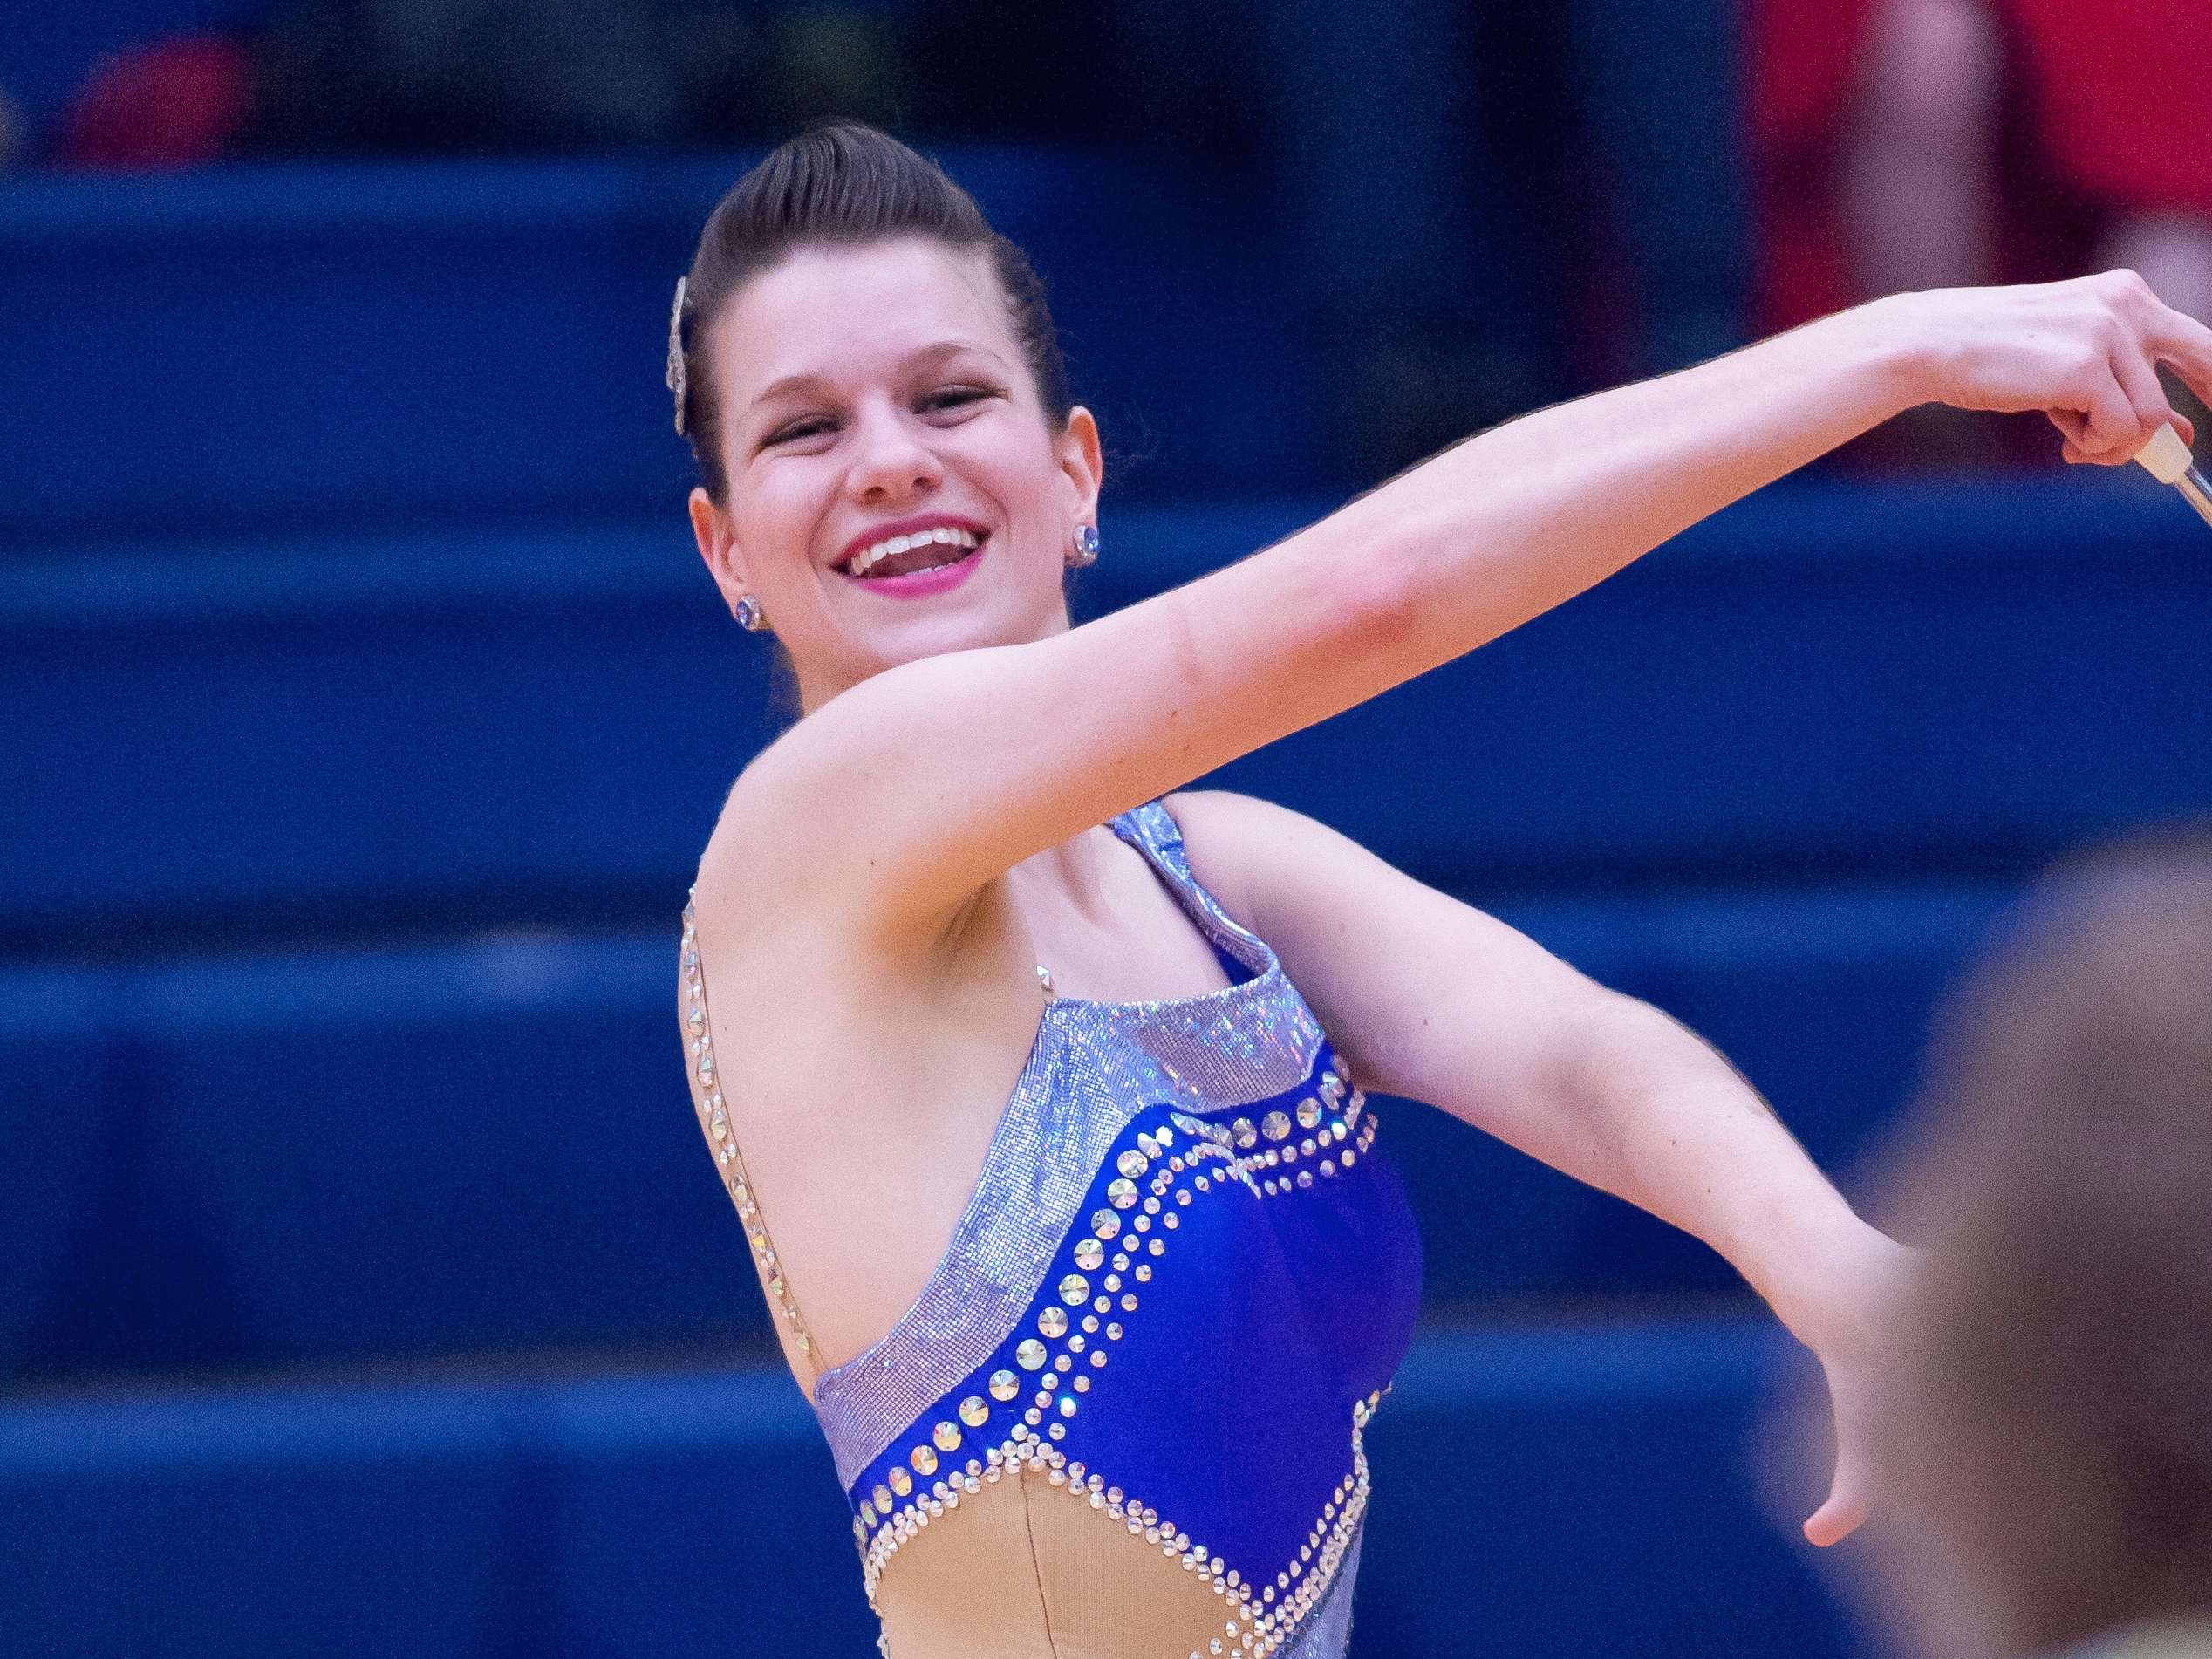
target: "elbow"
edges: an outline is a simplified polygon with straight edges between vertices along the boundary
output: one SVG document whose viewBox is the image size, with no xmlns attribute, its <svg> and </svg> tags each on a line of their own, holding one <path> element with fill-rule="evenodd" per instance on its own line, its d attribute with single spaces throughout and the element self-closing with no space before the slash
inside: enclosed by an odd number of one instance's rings
<svg viewBox="0 0 2212 1659">
<path fill-rule="evenodd" d="M 1321 569 L 1320 601 L 1330 629 L 1350 651 L 1378 659 L 1394 659 L 1418 650 L 1426 623 L 1437 610 L 1430 565 L 1400 538 L 1385 536 L 1350 554 L 1328 560 Z"/>
<path fill-rule="evenodd" d="M 1649 1087 L 1657 1057 L 1678 1041 L 1681 1029 L 1653 1007 L 1626 994 L 1593 986 L 1586 1004 L 1556 1029 L 1551 1047 L 1550 1075 L 1559 1097 L 1570 1103 L 1580 1116 L 1601 1120 L 1614 1117 Z"/>
</svg>

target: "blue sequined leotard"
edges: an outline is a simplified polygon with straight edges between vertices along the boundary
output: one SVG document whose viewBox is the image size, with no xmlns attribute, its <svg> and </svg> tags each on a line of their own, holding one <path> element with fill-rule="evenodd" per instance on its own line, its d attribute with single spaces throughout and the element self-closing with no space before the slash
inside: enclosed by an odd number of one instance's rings
<svg viewBox="0 0 2212 1659">
<path fill-rule="evenodd" d="M 928 1285 L 880 1343 L 817 1379 L 812 1398 L 851 1505 L 867 1589 L 884 1622 L 886 1653 L 1227 1654 L 1341 1659 L 1369 1486 L 1361 1434 L 1407 1348 L 1420 1286 L 1418 1241 L 1396 1173 L 1374 1143 L 1376 1121 L 1270 948 L 1229 918 L 1191 875 L 1173 818 L 1157 803 L 1114 820 L 1212 941 L 1237 982 L 1209 995 L 1157 1002 L 1048 1001 L 1027 1065 L 989 1144 L 975 1190 Z M 785 1293 L 717 1094 L 693 942 L 685 947 L 696 1103 L 775 1299 Z"/>
</svg>

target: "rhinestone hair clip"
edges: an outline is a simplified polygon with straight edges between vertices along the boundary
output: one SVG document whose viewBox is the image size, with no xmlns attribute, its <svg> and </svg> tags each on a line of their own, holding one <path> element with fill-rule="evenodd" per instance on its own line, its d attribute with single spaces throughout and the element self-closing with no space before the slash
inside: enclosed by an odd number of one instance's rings
<svg viewBox="0 0 2212 1659">
<path fill-rule="evenodd" d="M 683 340 L 683 319 L 686 298 L 687 277 L 679 277 L 676 287 L 670 320 L 666 375 L 666 383 L 674 396 L 674 428 L 679 436 L 686 434 L 686 373 Z"/>
</svg>

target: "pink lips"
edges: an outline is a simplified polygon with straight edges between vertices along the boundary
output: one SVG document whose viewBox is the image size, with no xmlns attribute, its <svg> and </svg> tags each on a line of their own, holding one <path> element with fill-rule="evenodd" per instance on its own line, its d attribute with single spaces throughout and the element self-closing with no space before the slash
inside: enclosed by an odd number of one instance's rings
<svg viewBox="0 0 2212 1659">
<path fill-rule="evenodd" d="M 929 515 L 878 525 L 854 537 L 847 546 L 837 573 L 856 585 L 889 597 L 911 599 L 931 597 L 954 590 L 970 577 L 989 545 L 989 531 L 968 521 L 946 515 Z M 842 567 L 870 546 L 895 536 L 912 536 L 940 528 L 961 529 L 977 536 L 979 544 L 953 563 L 905 575 L 875 577 L 853 577 Z"/>
<path fill-rule="evenodd" d="M 845 578 L 867 591 L 898 598 L 920 598 L 952 591 L 968 580 L 989 544 L 986 542 L 953 563 L 903 576 L 851 577 Z"/>
</svg>

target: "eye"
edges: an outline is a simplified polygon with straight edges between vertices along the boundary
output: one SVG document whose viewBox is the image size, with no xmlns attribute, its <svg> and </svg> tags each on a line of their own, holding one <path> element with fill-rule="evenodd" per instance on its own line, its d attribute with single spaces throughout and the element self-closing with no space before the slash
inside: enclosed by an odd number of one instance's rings
<svg viewBox="0 0 2212 1659">
<path fill-rule="evenodd" d="M 914 406 L 917 413 L 948 413 L 1000 395 L 991 387 L 973 384 L 955 384 L 932 389 L 917 399 Z"/>
<path fill-rule="evenodd" d="M 836 422 L 828 415 L 813 414 L 797 418 L 775 428 L 760 440 L 761 449 L 834 434 L 836 429 Z"/>
</svg>

